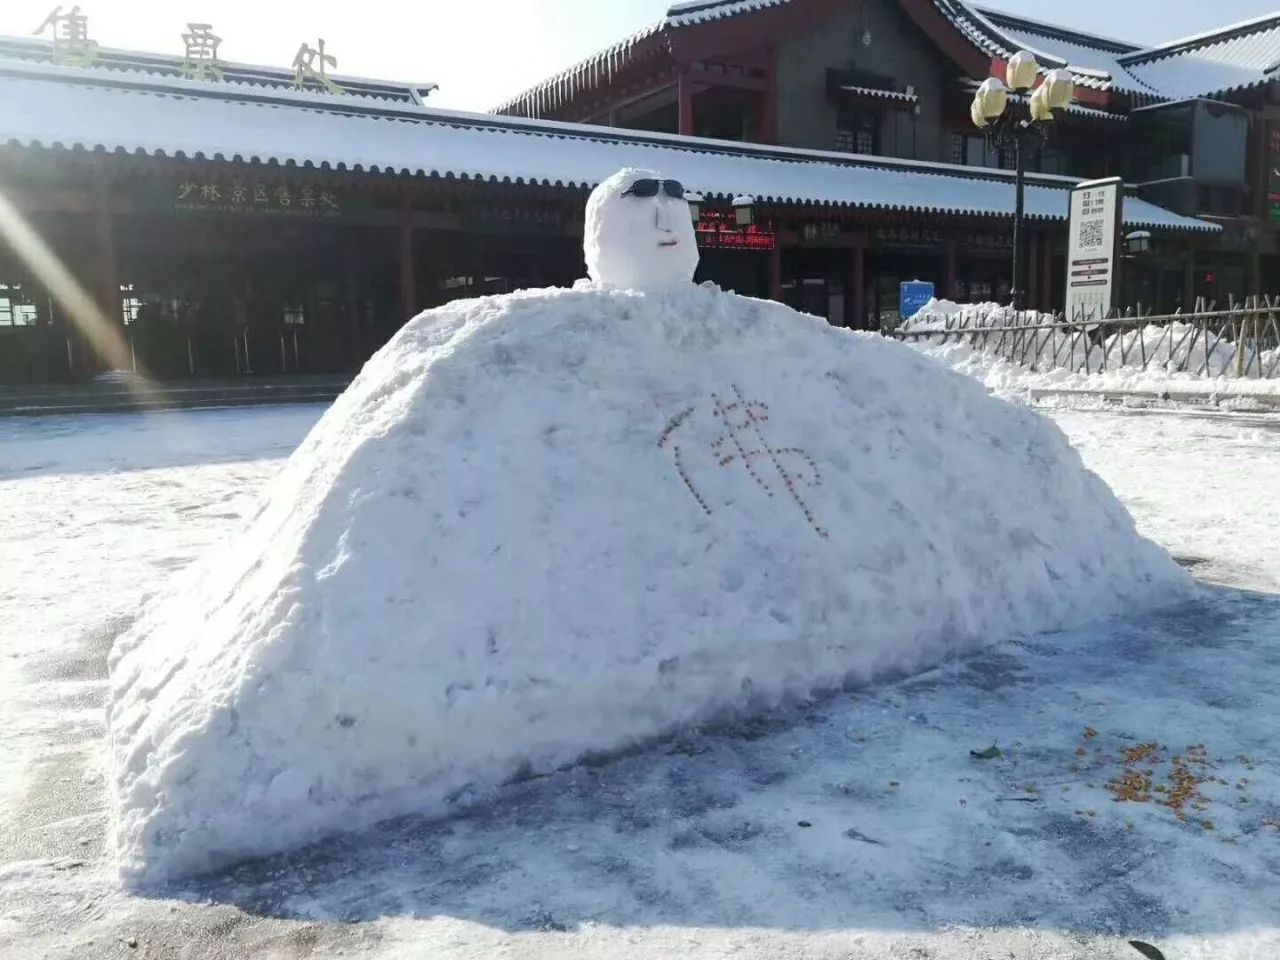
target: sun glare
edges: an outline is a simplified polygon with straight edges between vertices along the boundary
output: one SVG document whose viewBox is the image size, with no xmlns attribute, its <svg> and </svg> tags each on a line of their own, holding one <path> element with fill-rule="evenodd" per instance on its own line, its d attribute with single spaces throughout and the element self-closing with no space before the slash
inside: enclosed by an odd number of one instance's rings
<svg viewBox="0 0 1280 960">
<path fill-rule="evenodd" d="M 4 193 L 0 191 L 0 239 L 46 288 L 107 370 L 136 370 L 139 386 L 147 381 L 143 372 L 136 364 L 129 344 L 119 326 L 111 322 L 102 309 L 30 223 Z"/>
</svg>

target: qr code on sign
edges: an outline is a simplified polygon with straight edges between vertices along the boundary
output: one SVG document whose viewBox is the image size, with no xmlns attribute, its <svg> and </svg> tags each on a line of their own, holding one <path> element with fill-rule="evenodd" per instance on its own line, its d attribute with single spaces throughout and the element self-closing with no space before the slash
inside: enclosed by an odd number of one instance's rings
<svg viewBox="0 0 1280 960">
<path fill-rule="evenodd" d="M 1103 246 L 1104 241 L 1103 220 L 1098 219 L 1084 221 L 1081 225 L 1079 244 L 1081 248 L 1097 248 Z"/>
</svg>

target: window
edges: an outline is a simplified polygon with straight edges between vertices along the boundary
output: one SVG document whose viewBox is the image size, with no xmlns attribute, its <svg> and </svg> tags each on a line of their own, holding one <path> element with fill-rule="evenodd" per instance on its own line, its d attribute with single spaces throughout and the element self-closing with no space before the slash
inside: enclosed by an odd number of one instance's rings
<svg viewBox="0 0 1280 960">
<path fill-rule="evenodd" d="M 28 302 L 20 284 L 0 283 L 0 326 L 34 326 L 38 320 L 38 312 L 36 306 Z"/>
<path fill-rule="evenodd" d="M 305 323 L 305 306 L 301 303 L 286 303 L 283 308 L 283 322 L 287 325 L 301 325 Z"/>
<path fill-rule="evenodd" d="M 984 167 L 997 166 L 997 158 L 995 153 L 988 150 L 985 137 L 981 135 L 970 135 L 953 132 L 951 140 L 951 162 L 962 165 Z"/>
<path fill-rule="evenodd" d="M 839 151 L 863 154 L 879 154 L 879 114 L 867 111 L 842 109 L 837 114 L 836 147 Z"/>
</svg>

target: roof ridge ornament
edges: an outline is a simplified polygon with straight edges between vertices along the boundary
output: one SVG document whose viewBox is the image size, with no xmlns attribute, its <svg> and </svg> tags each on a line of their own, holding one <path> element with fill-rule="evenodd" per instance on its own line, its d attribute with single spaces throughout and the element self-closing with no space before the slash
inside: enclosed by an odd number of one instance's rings
<svg viewBox="0 0 1280 960">
<path fill-rule="evenodd" d="M 32 34 L 36 36 L 44 34 L 46 30 L 52 30 L 53 62 L 60 65 L 82 67 L 92 67 L 99 57 L 99 44 L 88 36 L 88 15 L 81 14 L 79 5 L 73 6 L 70 11 L 64 14 L 59 3 Z"/>
<path fill-rule="evenodd" d="M 328 66 L 337 67 L 338 62 L 333 55 L 325 53 L 325 39 L 319 38 L 317 48 L 311 48 L 306 41 L 302 43 L 293 61 L 294 77 L 293 84 L 296 89 L 303 90 L 308 83 L 316 84 L 330 94 L 341 95 L 347 91 L 329 78 L 327 71 Z"/>
<path fill-rule="evenodd" d="M 218 48 L 223 39 L 213 34 L 211 24 L 205 23 L 187 23 L 188 32 L 181 35 L 185 46 L 184 60 L 181 68 L 183 76 L 193 80 L 211 80 L 220 81 L 224 79 L 223 65 L 218 56 Z"/>
</svg>

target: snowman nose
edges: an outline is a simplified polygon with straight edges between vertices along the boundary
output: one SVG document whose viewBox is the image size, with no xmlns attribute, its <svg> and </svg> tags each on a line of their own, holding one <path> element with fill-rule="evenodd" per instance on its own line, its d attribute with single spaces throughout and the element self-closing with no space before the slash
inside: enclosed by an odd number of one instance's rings
<svg viewBox="0 0 1280 960">
<path fill-rule="evenodd" d="M 658 230 L 665 232 L 672 232 L 670 214 L 666 204 L 659 202 L 655 204 L 655 224 Z"/>
</svg>

